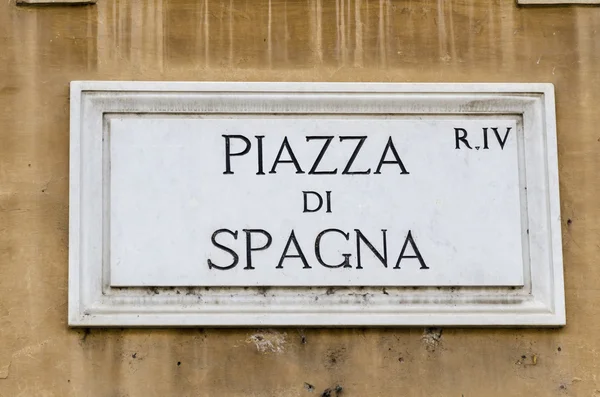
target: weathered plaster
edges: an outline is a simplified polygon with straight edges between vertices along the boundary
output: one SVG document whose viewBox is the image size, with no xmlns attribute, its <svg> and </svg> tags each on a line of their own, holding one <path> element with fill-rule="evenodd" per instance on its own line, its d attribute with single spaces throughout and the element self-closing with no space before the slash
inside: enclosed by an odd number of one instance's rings
<svg viewBox="0 0 600 397">
<path fill-rule="evenodd" d="M 14 2 L 0 2 L 0 396 L 209 396 L 321 396 L 325 391 L 342 396 L 600 396 L 600 339 L 595 336 L 600 320 L 599 226 L 600 118 L 600 7 L 517 7 L 514 1 L 339 1 L 309 0 L 304 2 L 155 0 L 144 1 L 103 0 L 90 7 L 16 7 Z M 337 81 L 553 82 L 556 88 L 559 156 L 567 312 L 567 327 L 556 330 L 509 330 L 444 329 L 439 332 L 414 329 L 278 329 L 270 331 L 247 329 L 136 329 L 73 330 L 67 327 L 67 289 L 69 80 L 142 80 Z M 251 337 L 267 334 L 276 340 L 286 334 L 280 353 L 259 350 Z"/>
</svg>

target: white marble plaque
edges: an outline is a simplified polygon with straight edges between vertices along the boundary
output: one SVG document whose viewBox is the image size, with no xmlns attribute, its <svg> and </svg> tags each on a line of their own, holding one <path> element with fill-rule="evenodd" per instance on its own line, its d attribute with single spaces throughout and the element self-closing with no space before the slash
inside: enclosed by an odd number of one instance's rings
<svg viewBox="0 0 600 397">
<path fill-rule="evenodd" d="M 379 84 L 74 82 L 72 86 L 71 174 L 70 321 L 72 325 L 192 326 L 204 325 L 563 325 L 564 309 L 553 86 L 541 84 Z"/>
</svg>

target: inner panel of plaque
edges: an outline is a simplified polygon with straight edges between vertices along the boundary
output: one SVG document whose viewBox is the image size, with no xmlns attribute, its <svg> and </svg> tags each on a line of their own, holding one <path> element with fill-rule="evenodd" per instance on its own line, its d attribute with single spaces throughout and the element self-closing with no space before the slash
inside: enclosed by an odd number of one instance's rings
<svg viewBox="0 0 600 397">
<path fill-rule="evenodd" d="M 112 286 L 522 286 L 528 267 L 526 193 L 521 119 L 516 115 L 210 115 L 106 114 L 104 160 L 111 171 L 103 187 L 108 189 L 104 230 L 109 237 L 104 254 Z"/>
</svg>

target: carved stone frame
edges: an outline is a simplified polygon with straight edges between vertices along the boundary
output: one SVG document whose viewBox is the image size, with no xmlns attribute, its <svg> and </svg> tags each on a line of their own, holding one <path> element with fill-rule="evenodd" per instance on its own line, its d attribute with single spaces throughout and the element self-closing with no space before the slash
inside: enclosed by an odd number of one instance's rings
<svg viewBox="0 0 600 397">
<path fill-rule="evenodd" d="M 561 326 L 565 324 L 565 313 L 554 93 L 552 84 L 398 84 L 376 83 L 238 83 L 162 82 L 88 82 L 71 82 L 69 298 L 69 326 L 418 326 Z M 110 166 L 107 152 L 105 115 L 111 113 L 166 113 L 187 114 L 244 112 L 289 114 L 376 113 L 429 115 L 433 114 L 480 115 L 508 114 L 517 116 L 520 142 L 519 165 L 522 187 L 521 206 L 524 219 L 522 234 L 525 247 L 524 287 L 451 288 L 443 287 L 276 288 L 231 287 L 225 288 L 113 288 L 109 282 L 109 237 L 107 225 L 110 208 L 108 188 Z"/>
</svg>

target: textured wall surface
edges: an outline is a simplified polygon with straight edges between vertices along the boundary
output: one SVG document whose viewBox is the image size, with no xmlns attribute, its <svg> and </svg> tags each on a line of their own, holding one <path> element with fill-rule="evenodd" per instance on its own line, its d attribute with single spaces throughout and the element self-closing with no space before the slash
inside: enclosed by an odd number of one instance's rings
<svg viewBox="0 0 600 397">
<path fill-rule="evenodd" d="M 307 396 L 352 396 L 600 396 L 600 239 L 600 7 L 517 7 L 513 0 L 423 0 L 419 1 L 363 0 L 99 0 L 95 6 L 16 7 L 14 0 L 0 1 L 0 397 L 29 396 Z M 165 80 L 469 82 L 553 82 L 556 88 L 567 309 L 567 327 L 558 330 L 470 329 L 233 329 L 69 329 L 66 324 L 67 305 L 69 81 L 80 79 Z"/>
</svg>

